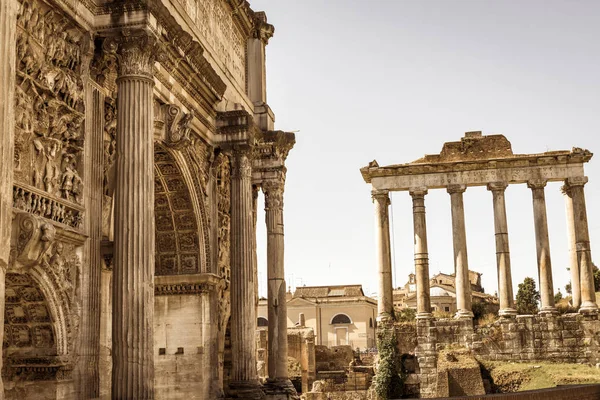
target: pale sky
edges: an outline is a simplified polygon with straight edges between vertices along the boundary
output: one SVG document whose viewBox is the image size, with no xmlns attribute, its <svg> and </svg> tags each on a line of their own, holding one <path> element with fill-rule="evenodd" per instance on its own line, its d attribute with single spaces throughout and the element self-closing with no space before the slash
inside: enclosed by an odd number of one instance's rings
<svg viewBox="0 0 600 400">
<path fill-rule="evenodd" d="M 486 134 L 502 133 L 511 141 L 514 153 L 538 153 L 550 150 L 569 150 L 576 145 L 599 153 L 585 168 L 589 181 L 585 188 L 592 253 L 600 258 L 600 142 L 600 0 L 367 0 L 250 0 L 253 10 L 264 10 L 276 31 L 267 48 L 267 78 L 268 102 L 276 115 L 276 128 L 296 132 L 297 144 L 289 154 L 285 199 L 285 264 L 288 286 L 362 284 L 367 295 L 377 290 L 374 214 L 369 185 L 363 181 L 359 169 L 375 158 L 381 166 L 413 161 L 427 154 L 439 153 L 444 142 L 459 140 L 465 132 L 479 130 Z M 469 188 L 464 196 L 470 269 L 481 272 L 487 294 L 497 291 L 492 196 L 484 187 Z M 538 281 L 531 193 L 525 185 L 510 185 L 506 192 L 508 222 L 514 290 L 527 275 Z M 431 273 L 453 272 L 450 200 L 446 191 L 432 190 L 426 198 Z M 392 231 L 396 287 L 404 284 L 413 268 L 413 226 L 410 196 L 405 191 L 392 194 L 393 222 Z M 555 290 L 569 282 L 566 220 L 560 183 L 548 184 L 546 191 Z M 266 234 L 261 200 L 258 233 L 260 293 L 266 296 Z"/>
</svg>

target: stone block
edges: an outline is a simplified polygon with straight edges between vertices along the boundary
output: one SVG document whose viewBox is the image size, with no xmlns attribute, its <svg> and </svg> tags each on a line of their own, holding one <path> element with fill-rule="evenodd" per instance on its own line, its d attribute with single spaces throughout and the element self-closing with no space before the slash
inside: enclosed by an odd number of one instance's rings
<svg viewBox="0 0 600 400">
<path fill-rule="evenodd" d="M 564 339 L 563 342 L 564 345 L 570 347 L 575 347 L 577 344 L 577 340 L 574 338 L 567 338 L 569 339 Z"/>
</svg>

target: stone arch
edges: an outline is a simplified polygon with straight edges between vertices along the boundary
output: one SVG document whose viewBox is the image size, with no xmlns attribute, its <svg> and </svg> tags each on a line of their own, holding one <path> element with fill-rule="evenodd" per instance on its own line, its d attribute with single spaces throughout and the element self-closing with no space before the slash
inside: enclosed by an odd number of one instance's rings
<svg viewBox="0 0 600 400">
<path fill-rule="evenodd" d="M 340 324 L 352 324 L 352 320 L 351 319 L 347 314 L 343 313 L 339 313 L 332 317 L 332 318 L 330 322 L 331 325 Z"/>
<path fill-rule="evenodd" d="M 208 237 L 206 222 L 201 217 L 204 207 L 204 202 L 193 189 L 194 185 L 191 173 L 183 156 L 177 151 L 170 149 L 159 142 L 155 142 L 154 164 L 155 176 L 155 224 L 156 246 L 155 255 L 156 275 L 166 275 L 195 274 L 205 272 L 209 263 L 207 247 Z"/>
<path fill-rule="evenodd" d="M 43 288 L 30 274 L 14 273 L 8 272 L 6 276 L 4 341 L 3 346 L 5 357 L 23 359 L 35 357 L 56 356 L 64 354 L 66 350 L 65 335 L 60 334 L 64 327 L 61 323 L 61 318 L 57 316 L 57 311 L 60 312 L 60 307 L 57 308 L 47 296 L 48 290 Z"/>
</svg>

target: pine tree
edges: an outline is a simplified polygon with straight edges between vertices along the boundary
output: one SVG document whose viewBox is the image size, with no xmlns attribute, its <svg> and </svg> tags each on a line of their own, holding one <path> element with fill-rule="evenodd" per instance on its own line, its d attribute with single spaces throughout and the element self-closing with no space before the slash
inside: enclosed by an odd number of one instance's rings
<svg viewBox="0 0 600 400">
<path fill-rule="evenodd" d="M 540 299 L 540 293 L 536 289 L 536 285 L 534 280 L 530 277 L 526 277 L 522 283 L 518 285 L 518 290 L 516 300 L 516 304 L 517 310 L 519 314 L 534 314 L 538 312 L 538 303 Z"/>
</svg>

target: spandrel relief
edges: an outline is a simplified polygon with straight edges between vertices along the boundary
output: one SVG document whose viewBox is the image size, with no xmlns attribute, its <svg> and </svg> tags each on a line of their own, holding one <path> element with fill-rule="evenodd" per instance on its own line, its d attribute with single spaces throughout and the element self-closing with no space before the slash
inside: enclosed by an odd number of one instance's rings
<svg viewBox="0 0 600 400">
<path fill-rule="evenodd" d="M 17 64 L 15 112 L 16 117 L 14 165 L 15 169 L 15 185 L 23 188 L 16 190 L 16 207 L 73 226 L 80 224 L 77 210 L 83 204 L 82 158 L 84 135 L 84 89 L 82 77 L 82 36 L 65 17 L 55 10 L 51 10 L 42 2 L 25 0 L 22 5 L 17 24 Z"/>
</svg>

